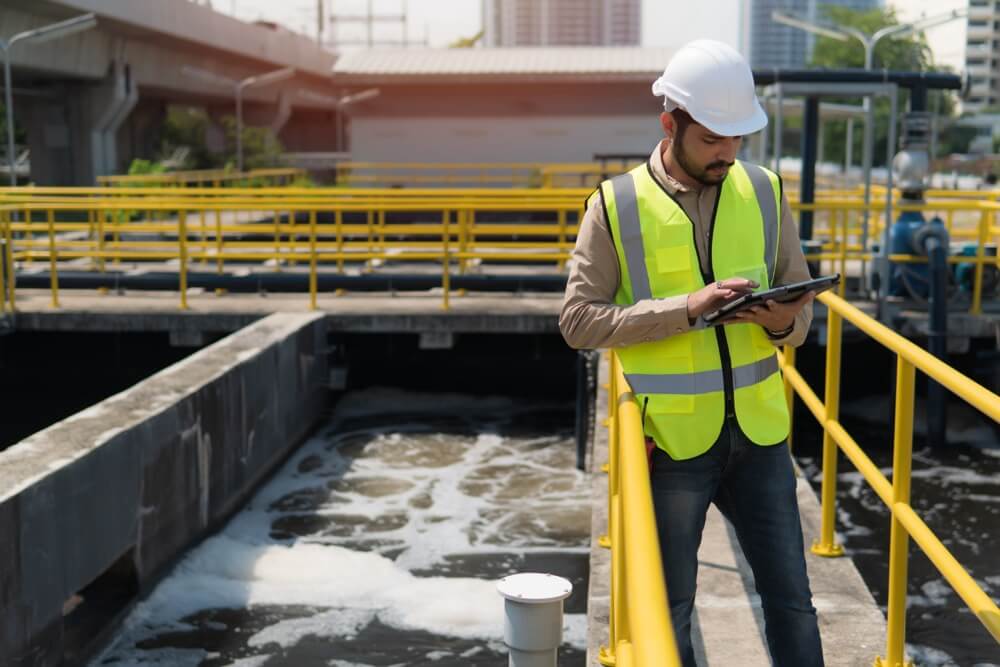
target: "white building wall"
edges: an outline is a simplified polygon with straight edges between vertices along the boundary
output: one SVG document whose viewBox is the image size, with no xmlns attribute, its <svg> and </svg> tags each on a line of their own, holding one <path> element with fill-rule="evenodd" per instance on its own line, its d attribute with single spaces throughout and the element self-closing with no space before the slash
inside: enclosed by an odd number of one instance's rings
<svg viewBox="0 0 1000 667">
<path fill-rule="evenodd" d="M 594 154 L 648 154 L 662 137 L 662 130 L 655 114 L 631 116 L 530 117 L 526 118 L 496 117 L 456 118 L 395 118 L 361 117 L 351 120 L 351 154 L 354 161 L 445 162 L 592 162 Z"/>
</svg>

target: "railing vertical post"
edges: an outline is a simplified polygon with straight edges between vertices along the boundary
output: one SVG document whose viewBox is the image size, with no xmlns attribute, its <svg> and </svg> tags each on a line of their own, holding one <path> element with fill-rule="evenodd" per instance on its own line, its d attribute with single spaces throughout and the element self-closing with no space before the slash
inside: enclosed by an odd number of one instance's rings
<svg viewBox="0 0 1000 667">
<path fill-rule="evenodd" d="M 53 209 L 49 209 L 47 213 L 48 233 L 50 264 L 50 272 L 51 300 L 53 308 L 59 308 L 58 277 L 55 225 L 55 214 Z"/>
<path fill-rule="evenodd" d="M 887 667 L 911 665 L 905 661 L 905 625 L 909 536 L 905 528 L 895 516 L 895 507 L 899 505 L 909 505 L 910 499 L 915 382 L 915 367 L 901 356 L 897 356 L 892 485 L 893 517 L 891 521 L 890 536 L 886 660 L 875 663 Z"/>
<path fill-rule="evenodd" d="M 187 240 L 186 211 L 180 210 L 178 215 L 179 266 L 180 309 L 184 310 L 188 309 L 187 296 Z"/>
<path fill-rule="evenodd" d="M 459 274 L 464 276 L 467 265 L 467 260 L 464 256 L 467 250 L 466 236 L 468 211 L 464 209 L 458 212 L 458 223 L 459 227 L 458 242 L 460 256 L 458 264 L 459 268 Z"/>
<path fill-rule="evenodd" d="M 450 306 L 449 298 L 450 286 L 450 250 L 449 246 L 450 236 L 450 229 L 449 225 L 450 217 L 450 212 L 446 209 L 442 214 L 442 242 L 443 246 L 442 271 L 443 309 L 447 311 Z"/>
<path fill-rule="evenodd" d="M 335 230 L 336 238 L 337 260 L 337 266 L 338 274 L 343 274 L 344 269 L 343 248 L 343 236 L 342 232 L 343 218 L 343 211 L 338 209 L 335 213 Z"/>
<path fill-rule="evenodd" d="M 787 377 L 783 377 L 783 381 L 787 407 L 789 415 L 789 432 L 787 441 L 790 452 L 793 446 L 794 419 L 795 391 Z M 796 347 L 789 345 L 785 345 L 782 349 L 785 364 L 789 367 L 794 368 L 796 359 Z"/>
<path fill-rule="evenodd" d="M 201 262 L 204 265 L 207 261 L 207 230 L 206 211 L 203 204 L 199 207 L 200 229 L 200 251 L 202 255 Z"/>
<path fill-rule="evenodd" d="M 274 233 L 275 253 L 275 265 L 277 273 L 281 271 L 281 247 L 280 224 L 281 213 L 277 210 L 273 212 Z"/>
<path fill-rule="evenodd" d="M 984 209 L 981 214 L 979 223 L 978 234 L 978 245 L 976 253 L 976 263 L 974 275 L 974 282 L 972 306 L 970 312 L 975 315 L 982 314 L 982 289 L 985 255 L 985 248 L 992 215 L 992 211 L 988 209 Z"/>
<path fill-rule="evenodd" d="M 97 257 L 96 259 L 99 272 L 104 274 L 105 268 L 105 220 L 107 215 L 111 215 L 109 210 L 101 209 L 97 218 Z"/>
<path fill-rule="evenodd" d="M 310 277 L 309 281 L 310 299 L 310 309 L 314 311 L 317 307 L 317 266 L 316 243 L 316 228 L 317 214 L 316 210 L 311 210 L 309 214 L 310 238 Z"/>
<path fill-rule="evenodd" d="M 5 257 L 6 263 L 8 299 L 11 312 L 16 312 L 16 278 L 14 262 L 12 226 L 11 214 L 9 211 L 5 216 L 4 234 L 5 238 Z"/>
<path fill-rule="evenodd" d="M 611 353 L 609 358 L 608 409 L 609 446 L 608 451 L 608 501 L 607 534 L 598 539 L 600 546 L 611 549 L 611 573 L 609 603 L 609 636 L 608 645 L 600 647 L 598 658 L 602 665 L 609 667 L 616 665 L 616 652 L 618 643 L 619 611 L 624 608 L 619 598 L 622 593 L 620 586 L 620 554 L 616 554 L 617 522 L 618 498 L 618 458 L 619 428 L 617 416 L 620 389 L 617 382 L 618 370 L 617 354 Z"/>
<path fill-rule="evenodd" d="M 5 211 L 0 212 L 0 314 L 7 312 L 7 300 L 8 298 L 6 286 L 7 262 L 7 241 L 8 213 Z"/>
<path fill-rule="evenodd" d="M 559 236 L 559 241 L 560 245 L 559 252 L 562 253 L 564 252 L 563 244 L 565 244 L 567 239 L 566 229 L 567 221 L 567 211 L 564 209 L 560 209 L 558 213 L 558 222 L 560 231 Z M 559 259 L 557 265 L 558 269 L 562 271 L 566 264 L 566 259 Z"/>
<path fill-rule="evenodd" d="M 223 273 L 223 240 L 222 217 L 222 212 L 221 208 L 216 208 L 215 213 L 216 246 L 217 268 L 217 273 L 222 276 Z"/>
<path fill-rule="evenodd" d="M 836 499 L 836 488 L 838 448 L 830 433 L 830 422 L 838 420 L 839 412 L 841 365 L 841 346 L 842 316 L 832 308 L 828 308 L 825 391 L 824 396 L 825 417 L 824 422 L 821 504 L 821 532 L 820 539 L 812 544 L 811 552 L 817 555 L 827 557 L 843 556 L 843 547 L 835 542 Z"/>
<path fill-rule="evenodd" d="M 842 239 L 840 251 L 840 266 L 841 280 L 838 289 L 839 295 L 843 297 L 846 293 L 848 245 L 849 239 L 849 210 L 842 210 Z"/>
</svg>

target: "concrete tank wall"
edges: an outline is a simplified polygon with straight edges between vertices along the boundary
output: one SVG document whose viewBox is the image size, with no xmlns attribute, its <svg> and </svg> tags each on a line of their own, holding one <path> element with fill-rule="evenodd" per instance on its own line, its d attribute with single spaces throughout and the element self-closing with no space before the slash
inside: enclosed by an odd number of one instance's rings
<svg viewBox="0 0 1000 667">
<path fill-rule="evenodd" d="M 0 665 L 53 665 L 61 662 L 64 648 L 64 604 L 114 565 L 128 570 L 138 589 L 151 582 L 177 555 L 239 507 L 256 484 L 306 436 L 327 408 L 326 323 L 321 314 L 276 314 L 263 319 L 168 368 L 129 389 L 28 438 L 0 454 Z"/>
</svg>

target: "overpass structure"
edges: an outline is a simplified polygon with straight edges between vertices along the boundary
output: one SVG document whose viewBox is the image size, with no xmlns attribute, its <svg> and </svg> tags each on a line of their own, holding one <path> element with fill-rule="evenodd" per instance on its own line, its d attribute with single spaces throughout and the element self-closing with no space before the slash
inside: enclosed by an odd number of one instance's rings
<svg viewBox="0 0 1000 667">
<path fill-rule="evenodd" d="M 98 28 L 57 41 L 41 44 L 19 43 L 10 50 L 16 122 L 26 130 L 31 156 L 30 180 L 40 184 L 69 185 L 93 183 L 97 176 L 125 172 L 132 158 L 150 156 L 159 146 L 159 130 L 169 104 L 190 104 L 206 107 L 213 122 L 207 140 L 211 148 L 221 148 L 225 139 L 219 120 L 234 113 L 233 88 L 222 83 L 289 67 L 295 69 L 295 77 L 274 85 L 244 91 L 244 112 L 248 125 L 271 126 L 289 150 L 334 151 L 336 101 L 331 95 L 330 71 L 336 56 L 306 37 L 280 28 L 247 23 L 184 0 L 6 0 L 0 7 L 0 38 L 82 14 L 93 13 L 98 19 Z M 209 73 L 218 78 L 190 76 L 193 70 Z"/>
</svg>

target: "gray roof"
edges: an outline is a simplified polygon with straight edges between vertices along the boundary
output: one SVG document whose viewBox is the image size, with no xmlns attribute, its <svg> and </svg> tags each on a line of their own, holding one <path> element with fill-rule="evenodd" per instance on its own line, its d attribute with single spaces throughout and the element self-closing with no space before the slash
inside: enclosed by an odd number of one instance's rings
<svg viewBox="0 0 1000 667">
<path fill-rule="evenodd" d="M 343 55 L 333 66 L 334 76 L 356 78 L 434 77 L 461 78 L 531 78 L 536 77 L 553 78 L 589 76 L 602 78 L 651 80 L 660 74 L 675 50 L 664 48 L 616 47 L 518 47 L 514 48 L 488 48 L 365 50 Z"/>
</svg>

